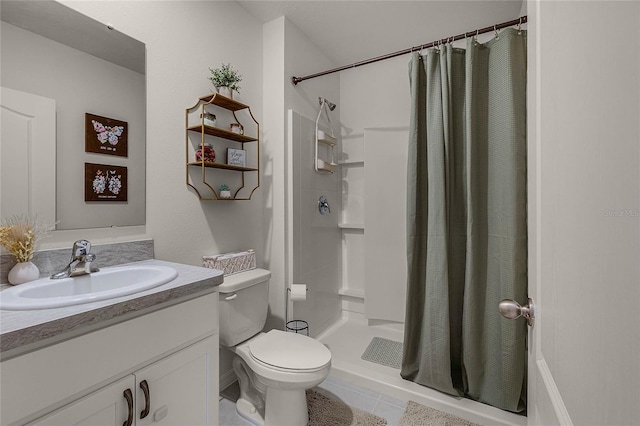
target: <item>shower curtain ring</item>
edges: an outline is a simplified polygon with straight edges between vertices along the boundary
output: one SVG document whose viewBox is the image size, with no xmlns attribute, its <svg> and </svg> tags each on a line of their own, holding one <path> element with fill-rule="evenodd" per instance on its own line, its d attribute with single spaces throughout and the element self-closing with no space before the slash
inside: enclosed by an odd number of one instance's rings
<svg viewBox="0 0 640 426">
<path fill-rule="evenodd" d="M 522 28 L 521 30 L 522 22 L 522 17 L 520 17 L 519 19 L 518 28 L 517 26 L 518 34 L 519 35 L 523 34 L 522 33 Z"/>
<path fill-rule="evenodd" d="M 498 39 L 499 39 L 499 34 L 497 29 L 495 24 L 494 26 L 495 38 Z"/>
</svg>

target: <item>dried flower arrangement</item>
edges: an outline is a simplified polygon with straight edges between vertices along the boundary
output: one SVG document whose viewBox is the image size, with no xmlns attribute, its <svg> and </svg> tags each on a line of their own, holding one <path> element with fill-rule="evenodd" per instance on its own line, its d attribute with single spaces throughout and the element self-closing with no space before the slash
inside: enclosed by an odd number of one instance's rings
<svg viewBox="0 0 640 426">
<path fill-rule="evenodd" d="M 30 218 L 22 215 L 18 215 L 4 221 L 0 227 L 0 245 L 3 247 L 15 257 L 17 262 L 28 262 L 33 258 L 36 242 L 47 233 L 47 226 L 39 222 L 34 218 Z"/>
</svg>

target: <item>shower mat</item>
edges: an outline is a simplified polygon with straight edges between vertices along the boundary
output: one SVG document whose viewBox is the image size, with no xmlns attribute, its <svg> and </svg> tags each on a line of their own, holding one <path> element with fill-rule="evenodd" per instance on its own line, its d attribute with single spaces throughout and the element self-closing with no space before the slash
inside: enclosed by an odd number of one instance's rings
<svg viewBox="0 0 640 426">
<path fill-rule="evenodd" d="M 361 359 L 394 368 L 399 369 L 401 368 L 403 348 L 403 343 L 379 337 L 374 337 L 362 355 Z"/>
</svg>

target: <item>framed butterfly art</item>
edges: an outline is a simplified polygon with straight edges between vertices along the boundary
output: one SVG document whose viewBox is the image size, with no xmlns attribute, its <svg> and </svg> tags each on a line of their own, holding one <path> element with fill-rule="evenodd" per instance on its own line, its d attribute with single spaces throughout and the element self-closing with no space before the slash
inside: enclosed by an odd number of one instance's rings
<svg viewBox="0 0 640 426">
<path fill-rule="evenodd" d="M 85 113 L 85 152 L 97 153 L 127 157 L 128 141 L 128 128 L 127 122 L 122 121 L 99 116 L 93 114 Z"/>
<path fill-rule="evenodd" d="M 127 201 L 128 197 L 128 190 L 127 167 L 99 164 L 85 163 L 85 201 Z"/>
</svg>

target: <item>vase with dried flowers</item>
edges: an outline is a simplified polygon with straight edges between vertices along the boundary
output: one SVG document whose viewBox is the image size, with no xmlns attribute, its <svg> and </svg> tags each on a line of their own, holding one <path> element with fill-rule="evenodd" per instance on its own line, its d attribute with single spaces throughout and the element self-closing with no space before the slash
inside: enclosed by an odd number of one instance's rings
<svg viewBox="0 0 640 426">
<path fill-rule="evenodd" d="M 4 221 L 0 227 L 0 245 L 13 255 L 18 263 L 11 269 L 8 275 L 9 283 L 15 285 L 34 280 L 39 278 L 39 271 L 36 265 L 31 262 L 34 254 L 36 242 L 46 233 L 46 226 L 40 223 L 34 218 L 19 215 Z"/>
</svg>

